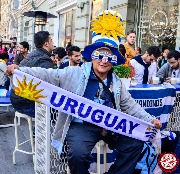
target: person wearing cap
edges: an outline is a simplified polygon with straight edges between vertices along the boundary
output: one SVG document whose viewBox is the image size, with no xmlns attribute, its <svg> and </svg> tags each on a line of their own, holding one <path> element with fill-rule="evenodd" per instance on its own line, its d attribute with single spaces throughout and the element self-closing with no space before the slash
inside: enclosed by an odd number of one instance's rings
<svg viewBox="0 0 180 174">
<path fill-rule="evenodd" d="M 8 66 L 7 73 L 9 75 L 13 73 L 14 69 L 18 69 L 62 88 L 111 108 L 113 108 L 143 120 L 153 123 L 156 128 L 161 128 L 161 122 L 146 112 L 140 105 L 136 103 L 118 77 L 114 74 L 112 66 L 115 65 L 119 65 L 125 63 L 125 60 L 118 50 L 119 40 L 113 32 L 116 28 L 111 33 L 115 37 L 106 37 L 110 35 L 108 32 L 106 36 L 99 36 L 98 33 L 93 33 L 93 44 L 86 46 L 81 55 L 92 62 L 85 62 L 81 67 L 77 66 L 69 66 L 64 69 L 60 69 L 56 70 L 52 69 L 44 69 L 37 67 L 32 68 L 24 67 L 19 67 L 15 65 Z M 114 134 L 88 122 L 84 121 L 61 112 L 60 111 L 54 132 L 54 141 L 50 144 L 57 149 L 59 153 L 61 153 L 65 137 L 68 144 L 68 154 L 67 158 L 69 167 L 72 174 L 89 174 L 88 170 L 92 159 L 91 152 L 97 142 L 102 139 L 114 149 L 117 151 L 117 157 L 115 162 L 110 168 L 108 172 L 110 174 L 133 174 L 137 162 L 142 151 L 144 142 L 119 134 Z M 119 17 L 119 26 L 122 26 L 121 20 L 117 12 L 105 10 L 100 16 L 108 17 L 112 20 Z M 104 32 L 113 29 L 106 28 Z M 95 19 L 100 21 L 100 18 Z M 118 30 L 118 33 L 122 31 Z"/>
</svg>

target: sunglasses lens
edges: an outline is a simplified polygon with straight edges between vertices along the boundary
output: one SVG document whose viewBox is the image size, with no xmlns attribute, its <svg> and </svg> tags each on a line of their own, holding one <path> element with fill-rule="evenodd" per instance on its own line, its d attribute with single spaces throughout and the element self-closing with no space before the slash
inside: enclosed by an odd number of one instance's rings
<svg viewBox="0 0 180 174">
<path fill-rule="evenodd" d="M 117 57 L 115 55 L 107 54 L 109 53 L 100 52 L 96 51 L 92 56 L 92 59 L 99 60 L 104 60 L 105 61 L 106 59 L 106 62 L 110 62 L 111 64 L 116 65 L 117 63 Z"/>
<path fill-rule="evenodd" d="M 112 57 L 108 57 L 108 61 L 111 62 L 112 61 Z"/>
<path fill-rule="evenodd" d="M 99 55 L 99 58 L 101 61 L 104 56 L 103 55 Z"/>
</svg>

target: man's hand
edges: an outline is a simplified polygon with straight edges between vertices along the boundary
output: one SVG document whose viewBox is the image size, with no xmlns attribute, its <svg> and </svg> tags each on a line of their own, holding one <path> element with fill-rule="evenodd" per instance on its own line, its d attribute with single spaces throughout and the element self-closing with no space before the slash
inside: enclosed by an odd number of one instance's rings
<svg viewBox="0 0 180 174">
<path fill-rule="evenodd" d="M 20 69 L 18 68 L 20 67 L 15 64 L 11 64 L 13 65 L 9 65 L 8 64 L 7 69 L 5 74 L 8 76 L 13 74 L 14 73 L 14 69 Z"/>
<path fill-rule="evenodd" d="M 169 77 L 165 79 L 165 82 L 169 82 L 170 84 L 171 80 L 171 77 Z"/>
<path fill-rule="evenodd" d="M 161 121 L 157 119 L 153 119 L 152 122 L 153 125 L 154 123 L 155 128 L 159 129 L 163 126 L 162 125 Z"/>
</svg>

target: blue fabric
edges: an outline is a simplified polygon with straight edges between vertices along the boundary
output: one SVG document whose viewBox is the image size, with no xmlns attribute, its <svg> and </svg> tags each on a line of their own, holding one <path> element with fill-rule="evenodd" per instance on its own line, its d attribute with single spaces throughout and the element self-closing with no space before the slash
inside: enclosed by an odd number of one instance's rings
<svg viewBox="0 0 180 174">
<path fill-rule="evenodd" d="M 98 34 L 94 32 L 92 34 L 92 38 L 96 36 L 96 35 L 100 35 L 102 34 Z M 121 38 L 119 37 L 118 36 L 118 41 L 121 42 Z M 123 21 L 121 18 L 120 21 Z M 99 40 L 98 39 L 98 41 L 99 41 Z M 116 44 L 115 43 L 115 45 L 116 45 Z"/>
<path fill-rule="evenodd" d="M 136 169 L 140 169 L 138 170 L 142 173 L 139 174 L 152 174 L 153 171 L 157 163 L 157 158 L 155 154 L 155 149 L 150 142 L 146 142 L 145 144 L 144 142 L 144 146 L 142 151 L 141 154 L 140 158 L 136 166 Z M 112 163 L 114 162 L 116 158 L 117 152 L 115 149 L 112 153 L 108 153 L 106 154 L 107 158 L 107 163 Z M 95 160 L 97 159 L 97 155 L 96 153 L 92 153 L 93 157 L 94 157 L 92 161 L 92 163 L 94 162 L 98 162 Z M 102 164 L 104 163 L 103 158 L 103 154 L 101 154 L 100 159 L 100 164 Z"/>
<path fill-rule="evenodd" d="M 69 66 L 69 61 L 62 63 L 61 64 L 59 67 L 59 69 L 64 69 L 64 68 Z M 80 66 L 84 63 L 82 62 L 80 62 L 79 65 Z"/>
<path fill-rule="evenodd" d="M 57 149 L 58 149 L 58 154 L 61 154 L 62 152 L 63 143 L 61 143 L 58 141 L 53 139 L 51 143 L 51 145 Z"/>
<path fill-rule="evenodd" d="M 59 67 L 59 69 L 64 69 L 64 68 L 69 66 L 69 61 L 62 63 L 61 64 Z"/>
<path fill-rule="evenodd" d="M 128 90 L 131 94 L 131 96 L 135 99 L 154 99 L 163 98 L 168 96 L 172 97 L 176 97 L 176 93 L 174 88 L 162 88 L 151 90 L 153 89 L 149 89 L 146 87 L 144 87 L 148 89 L 146 90 L 133 90 L 133 88 L 129 88 L 129 90 Z"/>
<path fill-rule="evenodd" d="M 117 151 L 115 150 L 111 153 L 106 153 L 106 159 L 107 163 L 111 163 L 115 161 L 117 153 Z M 97 153 L 92 153 L 93 159 L 91 162 L 92 163 L 96 163 L 97 161 Z M 100 154 L 100 164 L 104 164 L 104 155 L 102 154 Z"/>
<path fill-rule="evenodd" d="M 149 89 L 155 85 L 149 85 L 145 84 L 143 85 L 137 85 L 136 88 L 146 88 L 141 90 L 132 90 L 135 88 L 129 88 L 129 91 L 131 95 L 136 101 L 138 103 L 150 114 L 160 118 L 160 120 L 164 120 L 161 122 L 163 123 L 162 126 L 161 130 L 163 130 L 167 125 L 168 115 L 172 112 L 173 106 L 173 100 L 176 96 L 176 90 L 173 88 L 162 88 L 161 84 L 156 86 L 158 87 L 155 90 Z M 159 89 L 157 89 L 158 88 L 159 86 Z"/>
<path fill-rule="evenodd" d="M 175 150 L 175 154 L 176 154 L 179 160 L 180 163 L 180 137 L 179 140 Z M 180 165 L 178 165 L 177 169 L 176 169 L 174 173 L 173 171 L 173 174 L 177 174 L 178 173 L 179 174 L 180 172 Z"/>
<path fill-rule="evenodd" d="M 1 86 L 0 87 L 0 104 L 11 104 L 10 97 L 10 91 L 6 91 L 5 87 Z M 2 93 L 1 93 L 4 89 L 6 92 L 6 96 L 1 96 Z"/>
<path fill-rule="evenodd" d="M 11 104 L 10 98 L 8 97 L 0 97 L 0 104 Z"/>
<path fill-rule="evenodd" d="M 92 69 L 91 71 L 88 82 L 86 88 L 86 89 L 83 96 L 84 97 L 91 100 L 94 100 L 94 97 L 98 90 L 99 84 L 99 83 L 94 74 L 93 73 Z"/>
<path fill-rule="evenodd" d="M 155 149 L 150 142 L 146 142 L 148 143 L 144 143 L 144 146 L 142 151 L 141 154 L 143 154 L 143 155 L 140 161 L 137 163 L 136 168 L 137 169 L 138 169 L 142 172 L 139 174 L 152 174 L 154 169 L 156 166 L 157 162 L 157 158 L 155 154 Z"/>
<path fill-rule="evenodd" d="M 16 111 L 21 112 L 19 113 L 25 114 L 31 117 L 35 118 L 35 108 L 23 109 L 18 109 L 14 106 L 13 106 L 15 110 Z"/>
</svg>

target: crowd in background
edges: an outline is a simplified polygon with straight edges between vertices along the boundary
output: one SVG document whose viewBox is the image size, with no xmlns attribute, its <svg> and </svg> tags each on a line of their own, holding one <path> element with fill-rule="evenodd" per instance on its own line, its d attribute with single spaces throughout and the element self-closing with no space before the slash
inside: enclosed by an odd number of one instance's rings
<svg viewBox="0 0 180 174">
<path fill-rule="evenodd" d="M 150 46 L 147 50 L 143 50 L 143 55 L 141 48 L 137 46 L 136 48 L 134 47 L 136 39 L 136 35 L 135 31 L 131 30 L 132 31 L 127 32 L 126 39 L 125 43 L 119 45 L 119 51 L 123 56 L 126 60 L 130 60 L 131 65 L 135 68 L 135 73 L 134 77 L 137 81 L 137 83 L 152 83 L 152 77 L 156 76 L 160 77 L 161 82 L 170 82 L 171 77 L 175 77 L 180 78 L 179 67 L 179 52 L 175 50 L 170 50 L 166 47 L 163 47 L 161 52 L 158 46 Z M 27 66 L 41 66 L 41 63 L 44 62 L 43 64 L 52 64 L 52 66 L 47 66 L 47 69 L 51 67 L 55 69 L 62 69 L 68 66 L 81 66 L 83 62 L 89 61 L 86 58 L 81 56 L 81 50 L 78 46 L 72 45 L 71 41 L 69 41 L 66 47 L 55 47 L 52 40 L 51 47 L 50 49 L 48 45 L 45 49 L 48 54 L 43 61 L 44 53 L 33 56 L 35 50 L 30 53 L 30 58 L 25 60 L 29 53 L 29 46 L 28 42 L 24 41 L 17 45 L 16 42 L 12 42 L 9 48 L 5 46 L 0 50 L 0 59 L 5 61 L 5 64 L 8 65 L 13 64 L 20 65 L 21 61 L 24 61 L 23 65 Z M 48 37 L 50 33 L 43 31 L 36 34 L 40 39 Z M 47 39 L 42 41 L 41 39 L 42 43 L 36 43 L 39 41 L 35 41 L 36 48 L 37 50 L 43 48 L 43 44 L 45 44 Z M 172 71 L 172 74 L 165 73 L 164 71 Z M 5 85 L 5 82 L 1 82 L 1 86 Z M 165 68 L 166 62 L 169 66 Z M 1 78 L 1 81 L 3 80 L 7 78 Z M 163 66 L 165 69 L 161 70 Z M 180 82 L 179 80 L 176 81 Z M 36 63 L 39 62 L 39 64 Z"/>
<path fill-rule="evenodd" d="M 85 62 L 90 61 L 85 57 L 81 57 L 81 49 L 77 46 L 71 44 L 69 41 L 66 48 L 60 47 L 55 47 L 52 40 L 51 36 L 48 31 L 39 31 L 34 36 L 34 41 L 36 49 L 29 53 L 29 46 L 28 42 L 24 41 L 19 43 L 18 46 L 12 43 L 10 48 L 1 50 L 0 59 L 1 78 L 0 83 L 1 86 L 6 86 L 7 90 L 9 85 L 9 80 L 4 73 L 7 65 L 12 63 L 17 65 L 21 67 L 35 67 L 59 69 L 63 69 L 68 66 L 81 66 Z M 136 33 L 133 31 L 129 31 L 127 34 L 125 43 L 119 45 L 119 51 L 126 61 L 130 61 L 130 63 L 134 68 L 134 77 L 138 84 L 148 84 L 152 83 L 152 78 L 156 76 L 160 78 L 160 83 L 171 82 L 171 78 L 177 78 L 177 83 L 180 83 L 180 70 L 179 72 L 180 64 L 180 53 L 175 50 L 170 50 L 164 47 L 161 52 L 159 46 L 150 46 L 142 52 L 140 47 L 133 48 L 136 40 Z M 10 97 L 13 108 L 17 111 L 28 115 L 35 118 L 35 102 L 18 96 L 16 95 L 14 90 L 11 89 Z M 102 58 L 98 57 L 98 61 Z"/>
</svg>

